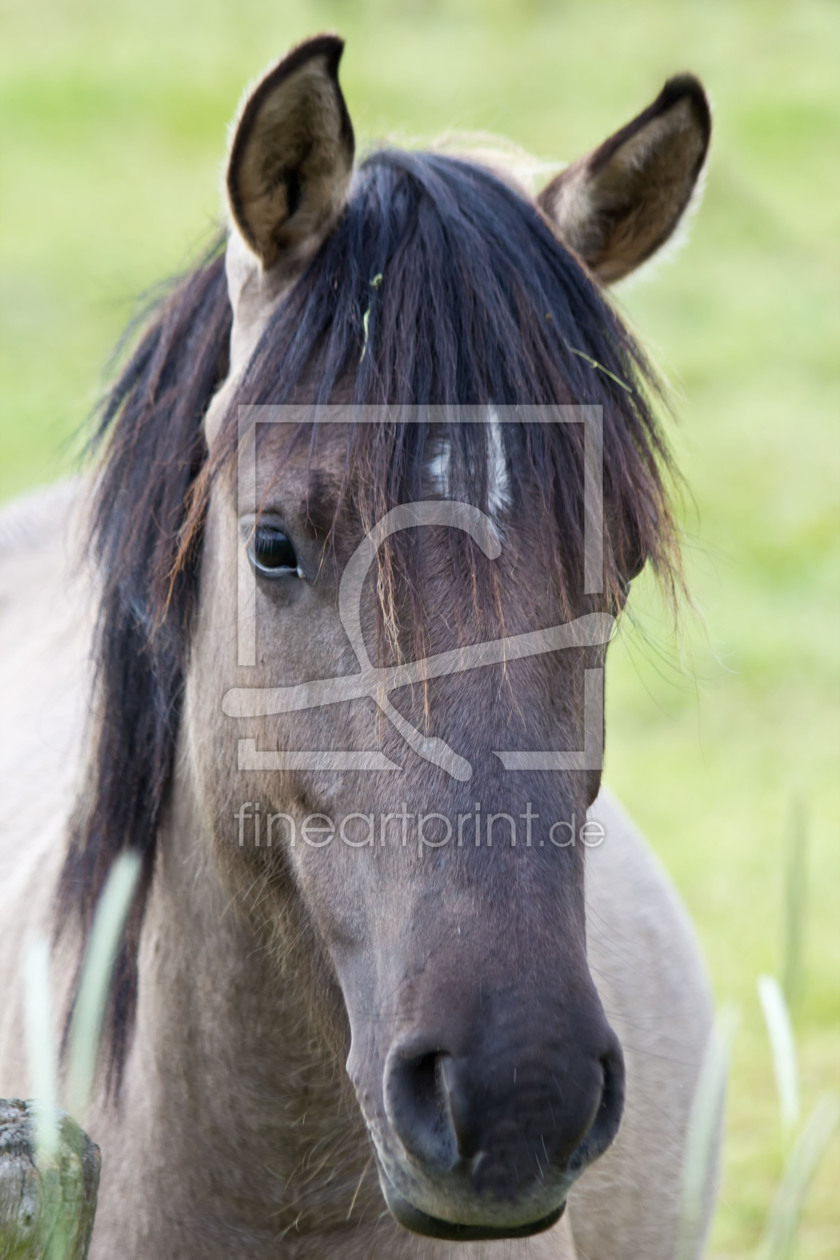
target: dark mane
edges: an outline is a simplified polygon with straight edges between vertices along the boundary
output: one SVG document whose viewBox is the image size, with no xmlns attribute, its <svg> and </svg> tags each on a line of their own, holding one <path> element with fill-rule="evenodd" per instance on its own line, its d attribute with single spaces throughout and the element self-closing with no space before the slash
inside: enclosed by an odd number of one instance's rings
<svg viewBox="0 0 840 1260">
<path fill-rule="evenodd" d="M 449 157 L 388 150 L 372 154 L 355 176 L 348 205 L 337 227 L 271 318 L 233 401 L 211 464 L 207 460 L 201 420 L 226 367 L 231 320 L 221 256 L 203 264 L 167 297 L 106 402 L 98 437 L 108 444 L 93 518 L 92 545 L 103 579 L 98 646 L 98 707 L 91 761 L 60 888 L 62 923 L 78 913 L 85 937 L 110 866 L 118 852 L 131 847 L 143 854 L 143 882 L 120 958 L 111 1011 L 111 1057 L 118 1070 L 127 1046 L 136 991 L 136 951 L 161 817 L 171 780 L 207 496 L 235 453 L 237 403 L 327 402 L 350 382 L 353 401 L 365 404 L 590 404 L 603 408 L 606 591 L 615 595 L 646 558 L 670 582 L 676 571 L 674 533 L 663 481 L 668 459 L 649 400 L 658 385 L 640 349 L 580 262 L 562 245 L 539 210 L 489 171 Z M 542 534 L 571 601 L 571 575 L 583 572 L 582 425 L 506 425 L 502 428 L 513 514 L 550 524 Z M 363 521 L 371 522 L 397 503 L 422 497 L 421 479 L 431 426 L 394 424 L 349 429 L 347 469 L 353 471 Z M 445 435 L 451 450 L 452 496 L 486 504 L 490 474 L 487 442 L 474 425 L 451 425 Z M 411 593 L 411 550 L 397 537 L 380 561 L 402 575 Z"/>
<path fill-rule="evenodd" d="M 116 965 L 109 1017 L 112 1061 L 118 1072 L 124 1058 L 136 997 L 136 956 L 145 900 L 153 872 L 156 836 L 172 770 L 181 704 L 190 615 L 196 592 L 196 568 L 186 564 L 171 588 L 169 582 L 188 493 L 207 456 L 201 421 L 209 399 L 226 373 L 231 319 L 221 249 L 217 246 L 210 257 L 159 303 L 152 322 L 103 405 L 92 447 L 108 446 L 91 514 L 90 551 L 100 573 L 101 593 L 96 642 L 96 698 L 88 768 L 72 826 L 70 842 L 58 889 L 58 931 L 77 916 L 86 945 L 97 904 L 116 855 L 130 848 L 142 855 L 140 886 Z"/>
</svg>

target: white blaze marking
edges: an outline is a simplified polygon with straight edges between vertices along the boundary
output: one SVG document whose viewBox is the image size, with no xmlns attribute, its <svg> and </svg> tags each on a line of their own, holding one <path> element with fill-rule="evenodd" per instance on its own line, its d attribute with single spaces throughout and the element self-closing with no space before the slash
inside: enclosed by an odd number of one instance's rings
<svg viewBox="0 0 840 1260">
<path fill-rule="evenodd" d="M 488 505 L 493 516 L 497 518 L 510 504 L 510 487 L 501 427 L 495 409 L 490 407 L 490 421 L 487 427 L 488 441 L 489 492 Z"/>
<path fill-rule="evenodd" d="M 490 515 L 496 520 L 510 505 L 510 486 L 501 426 L 494 408 L 490 406 L 485 426 L 488 448 L 488 507 Z M 451 494 L 450 475 L 451 450 L 445 442 L 441 449 L 430 461 L 429 470 L 435 488 L 443 497 Z"/>
</svg>

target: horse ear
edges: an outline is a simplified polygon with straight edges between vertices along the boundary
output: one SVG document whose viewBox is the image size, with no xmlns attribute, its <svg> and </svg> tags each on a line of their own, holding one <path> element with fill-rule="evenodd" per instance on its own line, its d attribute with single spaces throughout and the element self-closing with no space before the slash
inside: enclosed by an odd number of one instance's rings
<svg viewBox="0 0 840 1260">
<path fill-rule="evenodd" d="M 589 155 L 569 166 L 542 191 L 537 203 L 555 225 L 561 238 L 573 249 L 604 284 L 619 280 L 652 256 L 673 233 L 690 202 L 706 158 L 711 132 L 711 111 L 701 83 L 689 74 L 671 78 L 651 105 Z"/>
<path fill-rule="evenodd" d="M 351 177 L 354 153 L 354 132 L 338 80 L 338 67 L 344 45 L 340 38 L 326 34 L 299 45 L 269 71 L 246 98 L 234 127 L 226 178 L 230 214 L 245 241 L 267 271 L 288 251 L 298 253 L 320 242 L 342 209 Z"/>
</svg>

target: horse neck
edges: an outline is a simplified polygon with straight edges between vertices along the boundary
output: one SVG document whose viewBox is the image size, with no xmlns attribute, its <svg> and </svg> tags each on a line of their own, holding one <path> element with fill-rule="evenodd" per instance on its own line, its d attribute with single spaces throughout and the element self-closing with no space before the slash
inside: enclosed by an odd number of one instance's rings
<svg viewBox="0 0 840 1260">
<path fill-rule="evenodd" d="M 127 1139 L 135 1132 L 145 1150 L 126 1154 L 155 1172 L 169 1230 L 174 1216 L 206 1235 L 210 1219 L 221 1239 L 230 1231 L 264 1232 L 274 1240 L 287 1228 L 300 1233 L 347 1228 L 348 1209 L 363 1180 L 366 1188 L 359 1204 L 379 1192 L 369 1170 L 370 1150 L 358 1111 L 343 1104 L 344 1071 L 310 1013 L 311 995 L 296 966 L 279 967 L 255 929 L 234 903 L 203 830 L 195 792 L 182 768 L 176 777 L 170 810 L 158 839 L 158 859 L 140 946 L 137 1021 L 123 1089 Z"/>
</svg>

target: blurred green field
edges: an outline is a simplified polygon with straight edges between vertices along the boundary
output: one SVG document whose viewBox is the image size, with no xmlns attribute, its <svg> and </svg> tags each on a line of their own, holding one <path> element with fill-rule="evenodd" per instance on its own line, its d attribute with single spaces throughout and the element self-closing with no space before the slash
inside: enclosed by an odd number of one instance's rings
<svg viewBox="0 0 840 1260">
<path fill-rule="evenodd" d="M 141 292 L 184 264 L 215 229 L 225 130 L 245 83 L 292 42 L 327 27 L 348 38 L 341 78 L 359 138 L 430 135 L 450 127 L 498 131 L 543 157 L 572 158 L 598 142 L 650 100 L 668 74 L 688 67 L 703 77 L 715 105 L 716 129 L 706 196 L 687 247 L 657 274 L 623 291 L 618 299 L 674 385 L 680 422 L 673 438 L 691 494 L 685 509 L 688 578 L 704 624 L 687 616 L 676 641 L 644 580 L 632 600 L 641 630 L 627 627 L 608 672 L 607 776 L 653 842 L 689 905 L 708 957 L 718 999 L 738 1007 L 724 1175 L 710 1256 L 754 1256 L 784 1159 L 770 1051 L 754 987 L 760 972 L 783 973 L 787 854 L 795 842 L 807 876 L 802 985 L 794 1013 L 806 1114 L 824 1089 L 840 1089 L 840 580 L 837 491 L 840 468 L 840 6 L 827 0 L 733 2 L 489 0 L 239 1 L 0 0 L 0 112 L 3 162 L 0 190 L 0 498 L 53 478 L 70 465 L 107 356 Z M 808 1198 L 798 1251 L 801 1260 L 835 1260 L 840 1251 L 840 1144 L 836 1140 Z"/>
</svg>

